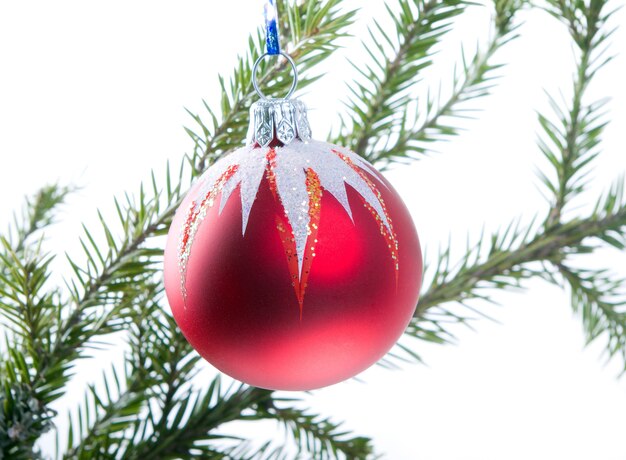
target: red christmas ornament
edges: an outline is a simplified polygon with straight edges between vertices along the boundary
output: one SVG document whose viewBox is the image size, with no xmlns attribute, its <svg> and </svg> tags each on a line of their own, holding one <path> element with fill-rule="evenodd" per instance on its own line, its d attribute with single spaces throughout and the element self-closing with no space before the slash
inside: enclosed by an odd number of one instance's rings
<svg viewBox="0 0 626 460">
<path fill-rule="evenodd" d="M 253 106 L 251 145 L 229 154 L 209 168 L 185 198 L 172 223 L 165 253 L 165 288 L 174 317 L 186 339 L 207 360 L 224 373 L 253 386 L 278 390 L 307 390 L 334 384 L 360 373 L 381 358 L 400 337 L 415 311 L 422 275 L 421 249 L 409 212 L 391 185 L 369 163 L 345 148 L 312 140 L 304 106 L 300 101 L 262 100 Z"/>
</svg>

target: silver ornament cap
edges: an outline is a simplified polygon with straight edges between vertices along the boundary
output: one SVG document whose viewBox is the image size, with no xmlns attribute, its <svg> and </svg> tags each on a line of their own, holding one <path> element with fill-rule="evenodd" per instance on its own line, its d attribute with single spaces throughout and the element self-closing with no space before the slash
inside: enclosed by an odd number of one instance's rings
<svg viewBox="0 0 626 460">
<path fill-rule="evenodd" d="M 307 115 L 307 110 L 304 104 L 299 99 L 289 99 L 297 88 L 298 78 L 297 66 L 291 57 L 283 52 L 271 54 L 281 56 L 290 64 L 293 74 L 293 82 L 288 92 L 284 98 L 273 99 L 268 97 L 261 91 L 257 78 L 257 74 L 261 60 L 271 55 L 266 52 L 258 58 L 254 65 L 252 73 L 252 80 L 254 88 L 261 99 L 252 105 L 250 111 L 250 122 L 248 134 L 249 145 L 258 145 L 263 148 L 275 144 L 288 145 L 296 139 L 307 143 L 310 139 L 312 134 Z"/>
<path fill-rule="evenodd" d="M 312 134 L 307 115 L 307 109 L 303 102 L 297 99 L 262 99 L 252 105 L 250 112 L 250 122 L 248 140 L 250 144 L 257 144 L 262 147 L 266 147 L 273 143 L 280 143 L 286 146 L 296 139 L 306 142 L 310 140 Z"/>
</svg>

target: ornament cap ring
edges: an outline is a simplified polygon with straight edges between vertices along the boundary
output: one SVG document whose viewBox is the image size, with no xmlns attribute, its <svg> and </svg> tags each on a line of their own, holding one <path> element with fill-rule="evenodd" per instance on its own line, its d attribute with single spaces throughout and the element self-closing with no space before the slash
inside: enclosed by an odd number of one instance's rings
<svg viewBox="0 0 626 460">
<path fill-rule="evenodd" d="M 262 99 L 269 100 L 274 98 L 267 97 L 262 91 L 259 86 L 257 76 L 259 66 L 262 61 L 265 57 L 275 55 L 266 52 L 260 56 L 256 61 L 253 67 L 252 74 L 252 80 L 254 88 L 257 93 Z M 298 74 L 296 65 L 293 59 L 288 54 L 284 52 L 278 53 L 285 58 L 291 66 L 293 74 L 293 81 L 291 86 L 287 94 L 283 99 L 288 99 L 292 96 L 295 91 L 297 87 L 298 81 Z"/>
</svg>

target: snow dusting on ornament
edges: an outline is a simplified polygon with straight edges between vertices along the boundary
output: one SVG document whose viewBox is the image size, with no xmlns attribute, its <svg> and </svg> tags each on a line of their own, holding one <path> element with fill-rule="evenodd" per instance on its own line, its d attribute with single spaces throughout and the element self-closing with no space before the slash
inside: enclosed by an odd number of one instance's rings
<svg viewBox="0 0 626 460">
<path fill-rule="evenodd" d="M 379 187 L 387 187 L 378 177 L 372 166 L 366 161 L 346 148 L 322 142 L 295 140 L 288 145 L 272 147 L 247 146 L 237 150 L 215 163 L 199 180 L 199 193 L 188 209 L 185 222 L 180 235 L 179 256 L 180 279 L 182 295 L 186 298 L 186 270 L 195 235 L 208 210 L 215 205 L 217 195 L 221 194 L 220 215 L 236 187 L 240 188 L 242 216 L 242 235 L 246 233 L 249 216 L 264 175 L 276 200 L 282 205 L 284 216 L 277 218 L 276 226 L 283 244 L 301 314 L 308 275 L 314 267 L 315 245 L 321 210 L 321 196 L 326 191 L 337 200 L 352 220 L 352 212 L 348 199 L 346 185 L 352 187 L 362 199 L 364 205 L 379 224 L 381 235 L 386 240 L 397 278 L 399 269 L 398 258 L 398 242 Z"/>
</svg>

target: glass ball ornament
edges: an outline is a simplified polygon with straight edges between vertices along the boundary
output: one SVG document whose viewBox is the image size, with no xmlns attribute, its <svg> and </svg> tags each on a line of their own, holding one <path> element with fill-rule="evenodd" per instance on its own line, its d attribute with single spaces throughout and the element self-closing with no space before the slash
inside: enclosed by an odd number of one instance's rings
<svg viewBox="0 0 626 460">
<path fill-rule="evenodd" d="M 422 276 L 422 257 L 418 237 L 410 214 L 393 186 L 369 163 L 344 147 L 312 140 L 304 106 L 299 100 L 261 100 L 252 107 L 249 145 L 227 155 L 210 167 L 198 180 L 183 201 L 171 225 L 165 252 L 165 289 L 175 319 L 186 339 L 204 358 L 221 371 L 252 386 L 276 390 L 309 390 L 334 384 L 360 373 L 385 355 L 402 334 L 415 312 Z"/>
</svg>

